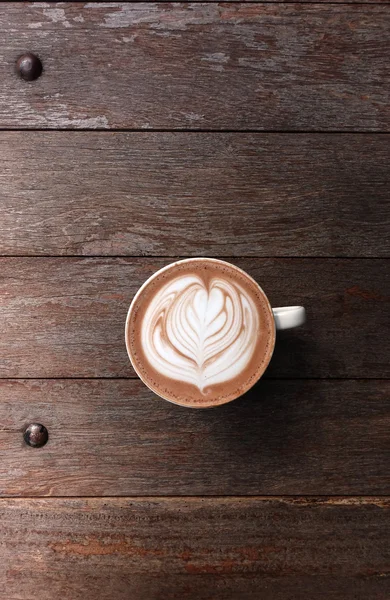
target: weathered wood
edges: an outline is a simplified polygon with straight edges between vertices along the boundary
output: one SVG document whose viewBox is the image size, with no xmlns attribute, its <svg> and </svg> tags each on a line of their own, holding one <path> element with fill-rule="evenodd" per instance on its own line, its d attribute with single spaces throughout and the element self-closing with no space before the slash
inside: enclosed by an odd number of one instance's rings
<svg viewBox="0 0 390 600">
<path fill-rule="evenodd" d="M 0 253 L 7 255 L 47 254 L 64 255 L 165 255 L 190 254 L 224 256 L 389 256 L 390 183 L 388 166 L 390 162 L 390 138 L 386 135 L 348 134 L 299 134 L 156 133 L 148 132 L 127 134 L 71 132 L 1 132 L 0 137 L 0 162 L 2 166 L 0 194 Z"/>
<path fill-rule="evenodd" d="M 390 15 L 387 6 L 358 4 L 334 5 L 317 4 L 147 3 L 37 3 L 26 3 L 20 11 L 20 3 L 5 3 L 0 12 L 0 126 L 8 128 L 230 128 L 269 130 L 356 130 L 389 131 L 390 117 L 388 90 L 390 79 Z M 44 73 L 36 82 L 26 83 L 15 75 L 15 61 L 25 51 L 35 52 L 43 61 Z"/>
<path fill-rule="evenodd" d="M 212 499 L 181 498 L 161 499 L 89 499 L 1 500 L 0 517 L 2 526 L 0 583 L 2 600 L 13 600 L 38 598 L 42 600 L 95 598 L 99 600 L 205 599 L 226 600 L 273 600 L 354 599 L 386 600 L 389 595 L 389 503 L 385 498 L 339 499 L 216 498 Z"/>
<path fill-rule="evenodd" d="M 148 277 L 171 260 L 158 258 L 31 258 L 0 258 L 0 296 L 1 300 L 0 343 L 0 377 L 134 377 L 124 344 L 124 327 L 127 311 L 135 292 Z M 389 377 L 390 342 L 386 307 L 389 299 L 389 261 L 383 259 L 266 259 L 243 258 L 230 260 L 255 278 L 263 288 L 274 307 L 301 303 L 307 307 L 308 321 L 304 327 L 280 334 L 267 376 L 280 377 Z"/>
<path fill-rule="evenodd" d="M 373 380 L 341 381 L 262 381 L 241 399 L 216 410 L 191 410 L 176 406 L 157 398 L 138 380 L 0 380 L 0 496 L 78 496 L 137 495 L 378 494 L 390 494 L 390 455 L 388 442 L 390 381 Z M 23 431 L 30 422 L 44 423 L 49 433 L 49 442 L 37 450 L 23 443 Z"/>
</svg>

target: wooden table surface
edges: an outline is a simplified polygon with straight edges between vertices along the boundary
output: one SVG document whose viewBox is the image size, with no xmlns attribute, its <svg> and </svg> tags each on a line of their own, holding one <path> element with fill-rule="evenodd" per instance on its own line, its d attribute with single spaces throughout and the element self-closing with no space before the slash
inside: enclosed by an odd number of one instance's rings
<svg viewBox="0 0 390 600">
<path fill-rule="evenodd" d="M 245 2 L 157 3 L 1 3 L 0 14 L 0 600 L 174 600 L 388 600 L 390 593 L 389 299 L 390 215 L 390 4 L 386 2 Z M 133 295 L 150 274 L 178 257 L 219 256 L 243 268 L 261 284 L 273 305 L 304 304 L 309 318 L 305 327 L 278 335 L 276 351 L 265 377 L 243 398 L 213 411 L 190 410 L 159 400 L 135 377 L 124 348 L 124 320 Z M 34 81 L 23 81 L 14 65 L 25 52 L 37 54 L 44 73 Z M 48 444 L 36 449 L 24 443 L 24 430 L 31 423 L 42 423 L 49 432 Z"/>
</svg>

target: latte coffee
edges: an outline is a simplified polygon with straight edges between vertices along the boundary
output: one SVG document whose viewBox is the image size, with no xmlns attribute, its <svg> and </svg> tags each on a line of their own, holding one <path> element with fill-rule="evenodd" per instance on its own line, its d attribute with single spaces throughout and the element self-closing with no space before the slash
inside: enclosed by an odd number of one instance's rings
<svg viewBox="0 0 390 600">
<path fill-rule="evenodd" d="M 130 307 L 126 323 L 126 343 L 129 356 L 135 370 L 146 385 L 164 399 L 184 406 L 203 408 L 215 406 L 231 401 L 246 392 L 263 374 L 271 358 L 275 342 L 275 324 L 273 314 L 267 298 L 256 282 L 242 270 L 224 261 L 206 258 L 196 258 L 179 261 L 159 270 L 140 288 Z"/>
</svg>

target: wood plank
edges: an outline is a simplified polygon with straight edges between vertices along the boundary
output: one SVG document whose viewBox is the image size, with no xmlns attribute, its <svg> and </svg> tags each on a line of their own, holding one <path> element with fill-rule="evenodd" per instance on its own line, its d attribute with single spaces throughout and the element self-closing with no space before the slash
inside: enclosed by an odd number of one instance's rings
<svg viewBox="0 0 390 600">
<path fill-rule="evenodd" d="M 390 117 L 388 90 L 390 79 L 390 14 L 386 5 L 345 4 L 339 5 L 314 4 L 150 3 L 63 3 L 56 5 L 29 2 L 21 12 L 19 3 L 5 3 L 0 13 L 0 76 L 3 84 L 0 91 L 0 127 L 11 128 L 154 128 L 296 130 L 352 130 L 389 131 Z M 26 51 L 36 52 L 43 62 L 44 74 L 32 84 L 20 80 L 15 73 L 15 63 L 19 55 Z"/>
<path fill-rule="evenodd" d="M 6 255 L 166 255 L 188 254 L 225 256 L 389 256 L 390 238 L 388 223 L 390 216 L 389 178 L 390 144 L 388 135 L 352 134 L 299 134 L 157 133 L 116 133 L 0 132 L 0 161 L 2 165 L 0 196 L 0 253 Z"/>
<path fill-rule="evenodd" d="M 0 572 L 1 600 L 70 598 L 77 600 L 94 597 L 98 600 L 148 600 L 153 599 L 242 600 L 309 600 L 315 599 L 353 600 L 360 598 L 387 600 L 389 593 L 389 501 L 383 498 L 313 499 L 247 498 L 211 499 L 181 498 L 163 499 L 111 499 L 3 500 L 0 505 L 0 517 L 3 529 L 1 551 L 3 568 Z"/>
<path fill-rule="evenodd" d="M 241 399 L 216 410 L 191 410 L 176 406 L 157 398 L 138 380 L 0 380 L 0 496 L 82 496 L 155 495 L 390 494 L 390 455 L 388 442 L 390 382 L 381 380 L 323 381 L 262 381 Z M 23 431 L 30 422 L 44 423 L 49 433 L 49 442 L 40 449 L 31 448 L 23 442 Z"/>
<path fill-rule="evenodd" d="M 152 273 L 172 261 L 166 258 L 0 258 L 1 331 L 0 342 L 0 377 L 134 377 L 124 344 L 124 326 L 128 307 L 137 289 Z M 382 259 L 268 259 L 243 258 L 230 260 L 255 278 L 266 292 L 273 306 L 303 304 L 307 307 L 308 321 L 304 327 L 279 334 L 274 355 L 266 376 L 279 377 L 350 377 L 385 378 L 390 376 L 388 357 L 390 353 L 386 307 L 389 299 L 390 261 Z"/>
</svg>

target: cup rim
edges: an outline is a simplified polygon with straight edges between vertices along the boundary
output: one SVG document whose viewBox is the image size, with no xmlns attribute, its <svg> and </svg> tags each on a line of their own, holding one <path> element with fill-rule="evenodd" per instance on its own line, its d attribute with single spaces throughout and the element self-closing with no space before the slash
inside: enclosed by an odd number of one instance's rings
<svg viewBox="0 0 390 600">
<path fill-rule="evenodd" d="M 239 267 L 227 261 L 221 259 L 205 257 L 190 257 L 171 262 L 155 272 L 143 282 L 135 294 L 128 309 L 125 324 L 125 343 L 128 357 L 133 368 L 140 380 L 154 393 L 159 397 L 173 404 L 187 408 L 207 409 L 214 408 L 227 404 L 239 398 L 248 392 L 261 379 L 269 365 L 274 352 L 276 341 L 276 329 L 275 320 L 272 308 L 267 295 L 255 279 L 245 271 Z M 243 392 L 238 396 L 219 402 L 214 402 L 200 406 L 186 403 L 177 402 L 167 397 L 149 385 L 137 368 L 132 358 L 132 354 L 130 344 L 128 340 L 128 332 L 132 311 L 144 289 L 157 277 L 162 273 L 172 268 L 176 265 L 193 262 L 197 261 L 215 262 L 235 268 L 252 281 L 252 282 L 261 292 L 265 300 L 265 303 L 271 318 L 270 320 L 272 324 L 271 343 L 268 355 L 263 363 L 263 369 L 258 376 L 253 384 L 245 388 Z"/>
</svg>

